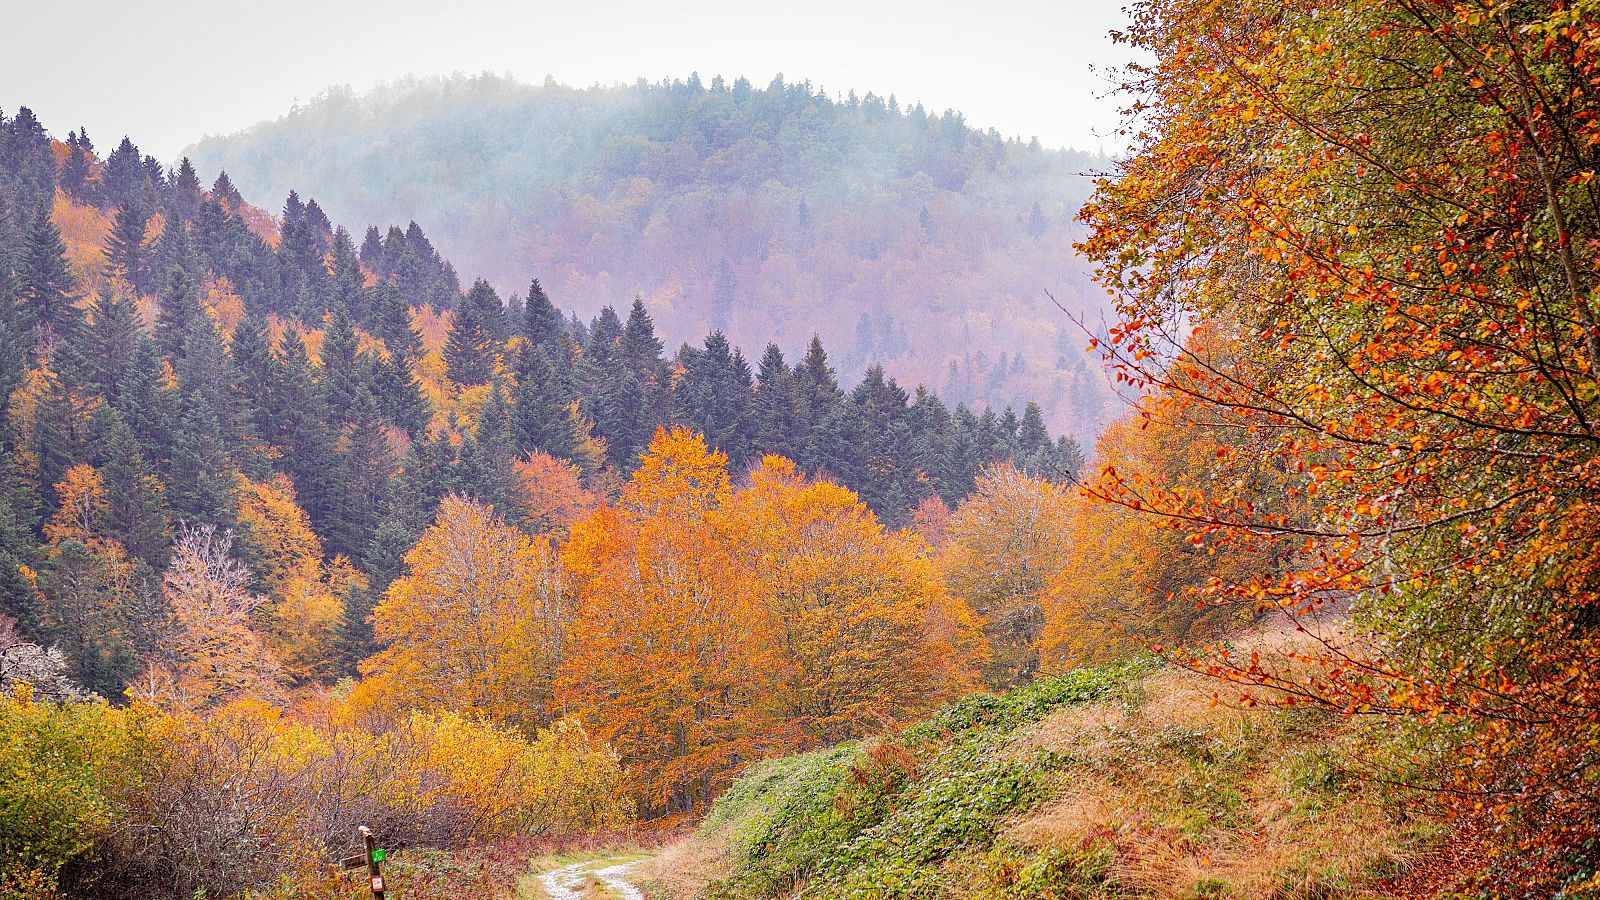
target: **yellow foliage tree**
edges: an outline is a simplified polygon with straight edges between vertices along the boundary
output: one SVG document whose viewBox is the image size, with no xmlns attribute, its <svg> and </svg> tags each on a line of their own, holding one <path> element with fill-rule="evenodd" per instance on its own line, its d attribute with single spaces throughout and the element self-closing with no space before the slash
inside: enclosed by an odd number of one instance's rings
<svg viewBox="0 0 1600 900">
<path fill-rule="evenodd" d="M 241 550 L 271 595 L 260 611 L 271 646 L 289 678 L 300 683 L 336 675 L 340 629 L 344 613 L 343 595 L 352 588 L 365 586 L 365 577 L 341 557 L 330 564 L 324 562 L 321 542 L 297 499 L 291 482 L 280 473 L 258 484 L 238 475 L 236 494 L 239 512 Z"/>
<path fill-rule="evenodd" d="M 49 543 L 42 549 L 37 583 L 41 590 L 38 624 L 51 642 L 65 652 L 71 662 L 73 679 L 94 691 L 110 694 L 116 692 L 122 678 L 131 673 L 134 657 L 134 610 L 140 598 L 136 564 L 119 541 L 106 535 L 102 520 L 108 510 L 103 481 L 97 471 L 86 463 L 71 466 L 54 488 L 60 506 L 43 528 Z"/>
<path fill-rule="evenodd" d="M 783 677 L 779 690 L 787 721 L 803 729 L 809 743 L 831 743 L 883 731 L 914 717 L 976 683 L 973 663 L 984 658 L 984 641 L 971 610 L 947 594 L 933 566 L 927 546 L 915 535 L 888 532 L 852 491 L 830 483 L 806 483 L 790 460 L 768 455 L 753 474 L 751 487 L 737 494 L 725 513 L 728 531 L 756 577 L 781 655 Z"/>
<path fill-rule="evenodd" d="M 372 705 L 478 709 L 502 721 L 544 725 L 553 719 L 552 683 L 563 653 L 570 616 L 564 573 L 552 547 L 505 524 L 485 505 L 453 495 L 443 500 L 436 519 L 405 558 L 408 573 L 394 582 L 374 612 L 375 637 L 384 648 L 361 666 L 369 681 L 359 690 Z"/>
<path fill-rule="evenodd" d="M 44 527 L 45 536 L 52 544 L 71 539 L 86 543 L 96 538 L 96 522 L 107 510 L 103 479 L 92 466 L 80 463 L 69 468 L 55 487 L 59 505 L 55 514 Z"/>
<path fill-rule="evenodd" d="M 993 686 L 1001 688 L 1030 681 L 1038 667 L 1036 643 L 1044 627 L 1044 595 L 1063 568 L 1071 543 L 1067 528 L 1070 491 L 1058 483 L 1029 476 L 1007 465 L 990 466 L 977 477 L 976 490 L 955 511 L 946 529 L 946 543 L 939 561 L 951 590 L 984 617 L 984 631 L 995 653 L 985 675 Z"/>
</svg>

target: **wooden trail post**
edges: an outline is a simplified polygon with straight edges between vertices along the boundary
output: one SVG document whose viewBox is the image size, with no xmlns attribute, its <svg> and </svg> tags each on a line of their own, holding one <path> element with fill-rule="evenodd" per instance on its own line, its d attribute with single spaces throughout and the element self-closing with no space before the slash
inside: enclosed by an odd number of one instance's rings
<svg viewBox="0 0 1600 900">
<path fill-rule="evenodd" d="M 350 857 L 341 860 L 341 867 L 347 869 L 366 867 L 370 886 L 374 900 L 385 900 L 385 887 L 380 865 L 386 858 L 385 850 L 378 847 L 370 828 L 362 824 L 358 829 L 363 842 L 364 852 L 362 856 Z"/>
</svg>

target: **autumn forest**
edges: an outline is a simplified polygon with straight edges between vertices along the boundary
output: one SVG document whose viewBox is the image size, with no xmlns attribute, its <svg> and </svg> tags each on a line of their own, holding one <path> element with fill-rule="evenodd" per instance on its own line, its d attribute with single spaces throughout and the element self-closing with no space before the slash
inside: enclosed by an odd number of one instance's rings
<svg viewBox="0 0 1600 900">
<path fill-rule="evenodd" d="M 1112 156 L 1051 151 L 872 95 L 831 97 L 806 82 L 680 79 L 580 91 L 484 77 L 327 95 L 279 120 L 165 160 L 81 125 L 57 134 L 27 105 L 0 114 L 0 898 L 366 897 L 383 888 L 339 869 L 343 855 L 387 865 L 388 897 L 1600 898 L 1600 509 L 1600 184 L 1600 3 L 1140 0 L 1111 39 L 1137 61 L 1117 73 L 1126 150 Z M 299 159 L 307 179 L 342 185 L 327 209 L 387 211 L 414 187 L 429 197 L 396 221 L 338 221 L 291 177 Z M 447 189 L 466 146 L 432 138 L 453 127 L 504 145 L 505 163 Z M 417 145 L 394 169 L 372 168 L 371 146 Z M 1030 351 L 1011 362 L 968 352 L 1011 339 Z M 1048 330 L 1017 297 L 1031 290 L 1051 304 Z M 218 159 L 284 195 L 243 191 Z M 377 835 L 379 858 L 351 843 L 358 823 Z M 854 345 L 829 344 L 862 307 Z"/>
</svg>

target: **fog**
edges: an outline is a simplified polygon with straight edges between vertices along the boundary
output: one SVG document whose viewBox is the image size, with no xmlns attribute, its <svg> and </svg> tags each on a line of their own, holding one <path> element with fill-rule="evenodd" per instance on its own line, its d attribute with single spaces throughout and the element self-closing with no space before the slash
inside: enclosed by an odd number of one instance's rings
<svg viewBox="0 0 1600 900">
<path fill-rule="evenodd" d="M 744 76 L 761 85 L 780 72 L 790 81 L 807 80 L 833 94 L 874 92 L 935 110 L 958 109 L 974 127 L 1081 149 L 1115 149 L 1116 104 L 1102 70 L 1127 58 L 1106 36 L 1123 18 L 1116 0 L 1002 0 L 981 4 L 896 0 L 868 4 L 831 0 L 783 5 L 710 0 L 673 4 L 635 0 L 583 3 L 394 0 L 388 3 L 281 0 L 264 4 L 191 0 L 141 4 L 96 2 L 6 4 L 8 33 L 61 36 L 60 40 L 10 40 L 0 59 L 0 108 L 30 105 L 55 134 L 86 124 L 97 142 L 110 147 L 126 132 L 146 151 L 167 160 L 204 135 L 226 133 L 278 116 L 335 84 L 364 89 L 402 76 L 493 71 L 538 84 L 548 75 L 571 85 L 631 83 L 637 78 Z"/>
</svg>

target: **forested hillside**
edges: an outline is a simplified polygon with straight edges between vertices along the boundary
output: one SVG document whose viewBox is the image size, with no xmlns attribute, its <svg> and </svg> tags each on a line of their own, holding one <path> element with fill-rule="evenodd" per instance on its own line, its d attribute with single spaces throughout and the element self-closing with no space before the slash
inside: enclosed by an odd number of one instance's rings
<svg viewBox="0 0 1600 900">
<path fill-rule="evenodd" d="M 249 205 L 223 173 L 206 188 L 188 159 L 167 169 L 126 138 L 102 158 L 81 129 L 55 141 L 25 107 L 0 120 L 0 389 L 5 401 L 0 497 L 0 737 L 0 897 L 122 888 L 143 896 L 317 883 L 355 815 L 382 828 L 390 845 L 448 847 L 495 836 L 567 834 L 701 811 L 740 767 L 765 755 L 829 743 L 909 720 L 964 690 L 1026 678 L 1036 665 L 1042 583 L 948 589 L 935 548 L 909 524 L 977 553 L 984 535 L 961 522 L 968 503 L 1059 504 L 1084 455 L 1070 438 L 1051 439 L 1038 406 L 977 413 L 869 369 L 858 385 L 840 385 L 821 340 L 813 338 L 792 365 L 774 344 L 753 364 L 717 330 L 668 356 L 643 303 L 583 320 L 561 313 L 536 278 L 509 304 L 482 279 L 466 287 L 416 224 L 357 240 L 292 191 L 278 216 Z"/>
<path fill-rule="evenodd" d="M 338 88 L 246 133 L 200 141 L 190 155 L 207 172 L 225 168 L 251 197 L 280 197 L 294 187 L 315 196 L 335 218 L 353 225 L 417 219 L 461 270 L 483 275 L 504 295 L 525 289 L 528 270 L 539 272 L 545 288 L 587 318 L 608 303 L 622 309 L 637 293 L 670 341 L 699 339 L 709 323 L 743 346 L 799 348 L 819 331 L 842 374 L 853 380 L 876 362 L 904 382 L 925 384 L 953 402 L 1001 407 L 1039 401 L 1050 427 L 1087 438 L 1116 413 L 1098 365 L 1082 353 L 1087 338 L 1061 314 L 1050 295 L 1097 326 L 1105 306 L 1070 244 L 1082 234 L 1073 217 L 1106 159 L 975 131 L 956 112 L 936 112 L 875 95 L 832 97 L 808 83 L 678 80 L 613 87 L 532 86 L 488 75 L 401 83 L 360 96 Z"/>
</svg>

